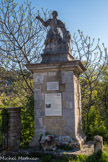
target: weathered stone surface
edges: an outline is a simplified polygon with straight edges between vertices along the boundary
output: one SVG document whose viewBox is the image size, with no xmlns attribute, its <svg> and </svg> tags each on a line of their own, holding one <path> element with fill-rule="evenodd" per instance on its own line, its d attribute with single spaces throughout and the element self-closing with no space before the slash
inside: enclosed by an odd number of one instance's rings
<svg viewBox="0 0 108 162">
<path fill-rule="evenodd" d="M 51 55 L 58 54 L 58 55 L 66 53 L 71 53 L 71 51 L 68 46 L 64 44 L 51 43 L 48 45 L 47 46 L 43 51 L 43 54 L 47 54 Z M 58 58 L 60 59 L 60 55 Z M 63 56 L 62 55 L 62 57 L 63 57 Z"/>
<path fill-rule="evenodd" d="M 56 135 L 56 134 L 61 135 L 62 135 L 62 130 L 65 125 L 66 125 L 66 121 L 64 117 L 64 119 L 61 117 L 44 117 L 43 119 L 43 123 L 46 127 L 46 132 L 48 132 L 48 133 Z"/>
<path fill-rule="evenodd" d="M 34 93 L 37 94 L 41 93 L 41 88 L 34 88 Z"/>
<path fill-rule="evenodd" d="M 36 117 L 40 118 L 41 117 L 45 116 L 45 111 L 41 109 L 37 109 L 36 107 L 35 113 Z"/>
<path fill-rule="evenodd" d="M 61 77 L 62 83 L 70 83 L 72 87 L 73 79 L 73 71 L 62 71 L 61 73 Z M 67 87 L 68 85 L 65 86 Z M 67 88 L 66 88 L 66 89 L 67 89 Z"/>
<path fill-rule="evenodd" d="M 37 118 L 35 119 L 36 127 L 40 127 L 43 126 L 43 121 L 41 117 L 39 118 Z"/>
<path fill-rule="evenodd" d="M 49 82 L 54 81 L 52 82 L 57 81 L 59 82 L 60 80 L 60 78 L 58 74 L 55 76 L 47 76 L 46 78 L 46 82 Z"/>
<path fill-rule="evenodd" d="M 73 83 L 73 79 L 71 77 L 67 77 L 66 82 L 67 83 Z"/>
<path fill-rule="evenodd" d="M 74 115 L 75 115 L 73 110 L 71 109 L 63 109 L 63 115 L 66 119 L 69 118 L 75 118 Z"/>
<path fill-rule="evenodd" d="M 73 92 L 74 90 L 74 88 L 73 84 L 67 83 L 66 86 L 66 91 L 69 92 Z"/>
<path fill-rule="evenodd" d="M 69 126 L 71 130 L 73 128 L 75 119 L 71 117 L 66 119 L 66 124 L 68 128 Z"/>
<path fill-rule="evenodd" d="M 51 76 L 56 76 L 58 74 L 55 72 L 48 72 L 48 76 L 53 77 Z"/>
<path fill-rule="evenodd" d="M 54 135 L 62 135 L 63 133 L 63 128 L 61 127 L 53 127 L 53 130 L 51 127 L 47 127 L 46 130 L 46 132 L 49 132 Z"/>
<path fill-rule="evenodd" d="M 63 128 L 63 134 L 61 135 L 69 136 L 73 138 L 74 140 L 75 138 L 75 128 L 74 124 L 72 128 L 71 128 L 67 126 Z"/>
<path fill-rule="evenodd" d="M 48 48 L 46 52 L 44 49 L 44 54 L 42 54 L 42 62 L 40 63 L 52 63 L 61 62 L 72 61 L 73 59 L 72 55 L 71 55 L 68 53 L 64 53 L 63 49 L 58 50 L 60 49 L 56 49 L 56 51 L 58 51 L 57 55 L 55 52 L 55 49 L 52 48 L 52 54 L 53 55 L 49 54 L 49 50 Z"/>
<path fill-rule="evenodd" d="M 98 135 L 94 137 L 94 152 L 96 153 L 101 150 L 103 149 L 103 138 L 100 136 Z"/>
<path fill-rule="evenodd" d="M 33 72 L 37 74 L 41 73 L 56 72 L 60 72 L 65 71 L 63 72 L 68 72 L 72 71 L 73 73 L 77 73 L 78 75 L 82 73 L 82 72 L 86 70 L 82 63 L 80 62 L 82 61 L 77 60 L 74 60 L 66 62 L 61 63 L 63 62 L 56 63 L 52 63 L 46 64 L 47 63 L 39 64 L 27 64 L 26 67 Z"/>
<path fill-rule="evenodd" d="M 60 84 L 60 90 L 61 92 L 65 92 L 66 90 L 66 84 L 62 83 L 61 84 L 61 80 L 59 84 Z"/>
<path fill-rule="evenodd" d="M 49 125 L 50 127 L 54 127 L 52 126 L 57 127 L 61 127 L 65 125 L 66 123 L 66 122 L 65 118 L 61 117 L 55 117 L 51 116 L 53 117 L 43 117 L 43 122 L 46 126 Z"/>
<path fill-rule="evenodd" d="M 37 84 L 42 83 L 44 82 L 44 78 L 47 74 L 48 73 L 43 73 L 35 74 L 34 72 L 34 83 L 39 83 Z"/>
<path fill-rule="evenodd" d="M 65 63 L 61 64 L 60 63 L 56 64 L 40 64 L 40 67 L 36 65 L 36 68 L 33 64 L 32 68 L 35 75 L 40 75 L 36 78 L 36 82 L 34 82 L 34 88 L 35 112 L 35 136 L 37 140 L 37 145 L 41 134 L 45 135 L 46 132 L 53 135 L 61 136 L 65 135 L 66 136 L 70 136 L 73 140 L 73 145 L 80 148 L 80 147 L 84 141 L 83 137 L 80 138 L 82 130 L 81 123 L 82 123 L 81 118 L 81 96 L 80 92 L 79 75 L 83 70 L 78 62 L 77 61 L 77 65 L 74 61 L 70 63 L 72 64 Z M 49 94 L 50 93 L 61 93 L 62 99 L 62 116 L 45 116 L 45 94 Z M 47 82 L 58 82 L 59 84 L 59 89 L 57 90 L 53 90 L 51 91 L 47 90 Z M 35 69 L 38 68 L 38 70 Z M 38 84 L 38 78 L 39 82 Z M 41 78 L 40 80 L 39 77 Z"/>
<path fill-rule="evenodd" d="M 34 93 L 34 100 L 37 101 L 43 101 L 44 99 L 44 93 Z"/>
<path fill-rule="evenodd" d="M 32 147 L 36 146 L 37 144 L 37 139 L 35 135 L 30 141 L 29 146 Z"/>
<path fill-rule="evenodd" d="M 73 103 L 74 105 L 74 101 L 66 101 L 66 108 L 69 109 L 73 109 L 74 107 Z"/>
<path fill-rule="evenodd" d="M 18 108 L 9 108 L 7 109 L 9 113 L 9 117 L 8 130 L 8 147 L 19 147 L 20 143 L 21 133 L 21 117 L 20 115 L 21 109 L 20 107 Z"/>
<path fill-rule="evenodd" d="M 35 110 L 36 109 L 44 108 L 44 104 L 42 100 L 36 100 L 34 102 L 35 106 Z"/>
<path fill-rule="evenodd" d="M 66 145 L 72 142 L 72 138 L 69 136 L 61 135 L 63 136 L 59 136 L 55 137 L 55 139 L 57 142 L 57 144 L 58 146 L 66 144 Z"/>
<path fill-rule="evenodd" d="M 66 108 L 66 101 L 64 100 L 62 100 L 62 107 L 63 109 Z"/>
<path fill-rule="evenodd" d="M 73 78 L 73 73 L 74 75 L 73 71 L 61 71 L 61 76 L 64 77 L 69 78 Z"/>
<path fill-rule="evenodd" d="M 74 97 L 73 93 L 69 92 L 66 92 L 66 101 L 74 101 Z"/>
</svg>

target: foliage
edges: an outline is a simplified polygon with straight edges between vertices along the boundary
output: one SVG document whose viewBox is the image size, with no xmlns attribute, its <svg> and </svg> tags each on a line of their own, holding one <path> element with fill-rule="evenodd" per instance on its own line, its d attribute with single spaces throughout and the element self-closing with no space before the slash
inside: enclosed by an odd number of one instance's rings
<svg viewBox="0 0 108 162">
<path fill-rule="evenodd" d="M 28 90 L 27 85 L 23 79 L 23 77 L 18 78 L 20 70 L 19 72 L 18 69 L 15 73 L 15 71 L 9 71 L 4 68 L 1 68 L 0 73 L 1 82 L 0 87 L 0 107 L 20 107 L 25 106 L 26 98 L 30 97 L 31 95 L 30 91 Z M 30 80 L 31 74 L 31 73 L 27 71 L 25 71 L 25 75 L 26 79 L 31 86 L 32 88 L 33 83 L 33 79 L 31 78 Z M 2 74 L 3 72 L 3 76 Z"/>
<path fill-rule="evenodd" d="M 94 102 L 93 105 L 91 105 L 88 111 L 84 111 L 84 108 L 83 111 L 83 121 L 84 131 L 87 136 L 88 140 L 93 140 L 93 137 L 98 134 L 99 135 L 103 136 L 104 140 L 108 140 L 108 117 L 107 119 L 108 113 L 108 102 L 107 98 L 108 94 L 108 88 L 107 83 L 108 85 L 108 79 L 106 79 L 107 75 L 106 74 L 107 70 L 105 73 L 106 68 L 105 66 L 105 69 L 101 72 L 104 72 L 104 74 L 101 79 L 102 80 L 97 81 L 97 86 L 96 84 L 94 91 L 93 89 L 91 97 L 93 102 Z M 83 103 L 84 105 L 85 98 L 83 99 Z M 89 94 L 89 89 L 88 92 Z"/>
<path fill-rule="evenodd" d="M 33 153 L 29 156 L 34 157 L 39 157 L 40 161 L 43 162 L 51 162 L 49 161 L 54 162 L 62 162 L 60 161 L 65 162 L 99 162 L 97 161 L 102 162 L 107 162 L 108 160 L 108 152 L 102 151 L 100 151 L 98 152 L 88 156 L 86 155 L 87 156 L 83 155 L 78 155 L 74 157 L 66 156 L 65 155 L 58 157 L 60 156 L 56 157 L 55 156 L 48 154 L 41 154 L 43 153 L 39 154 L 35 153 L 33 155 Z"/>
<path fill-rule="evenodd" d="M 2 134 L 4 134 L 8 132 L 8 126 L 9 118 L 9 114 L 6 108 L 2 108 L 4 109 L 0 110 L 0 145 L 2 141 Z"/>
<path fill-rule="evenodd" d="M 52 158 L 51 155 L 45 155 L 41 157 L 41 162 L 50 162 Z"/>
<path fill-rule="evenodd" d="M 82 103 L 82 107 L 83 125 L 83 129 L 89 140 L 93 140 L 93 136 L 99 134 L 103 136 L 104 140 L 108 140 L 108 121 L 107 117 L 108 113 L 108 105 L 107 100 L 108 88 L 107 83 L 108 85 L 108 79 L 107 77 L 108 73 L 107 69 L 108 65 L 108 59 L 107 48 L 105 48 L 104 43 L 100 46 L 100 40 L 99 38 L 96 44 L 94 39 L 92 39 L 88 36 L 85 37 L 83 33 L 79 29 L 78 31 L 78 35 L 74 34 L 74 35 L 72 39 L 72 52 L 74 57 L 81 60 L 86 68 L 86 71 L 82 74 L 80 78 L 81 80 L 81 87 Z"/>
<path fill-rule="evenodd" d="M 103 150 L 104 151 L 100 151 L 96 153 L 92 153 L 94 154 L 87 156 L 89 155 L 81 155 L 83 154 L 75 156 L 69 155 L 71 156 L 65 156 L 65 154 L 59 156 L 55 156 L 55 154 L 48 154 L 32 152 L 31 151 L 30 155 L 27 156 L 32 157 L 37 157 L 39 158 L 41 162 L 49 161 L 54 162 L 62 162 L 60 161 L 65 162 L 99 162 L 97 161 L 102 162 L 107 162 L 108 160 L 108 146 L 106 145 L 104 145 Z"/>
<path fill-rule="evenodd" d="M 39 62 L 41 59 L 40 54 L 43 48 L 43 39 L 45 34 L 45 29 L 36 18 L 37 15 L 41 15 L 39 11 L 36 12 L 35 7 L 32 6 L 31 1 L 27 0 L 25 1 L 21 4 L 16 3 L 15 0 L 1 0 L 0 5 L 0 59 L 0 64 L 7 69 L 13 72 L 18 70 L 17 78 L 20 80 L 20 76 L 24 80 L 26 84 L 29 91 L 29 94 L 33 94 L 33 88 L 27 80 L 27 79 L 25 75 L 25 64 L 34 63 Z M 48 15 L 49 15 L 49 11 L 48 10 L 44 11 L 42 8 L 42 15 L 45 19 L 47 14 Z M 30 81 L 31 77 L 28 76 Z"/>
<path fill-rule="evenodd" d="M 2 120 L 1 131 L 4 133 L 6 133 L 8 128 L 9 114 L 7 109 L 5 107 L 4 110 L 3 108 L 1 112 Z"/>
<path fill-rule="evenodd" d="M 29 97 L 24 108 L 22 110 L 21 118 L 22 124 L 21 122 L 22 126 L 21 139 L 22 143 L 21 141 L 21 147 L 29 147 L 29 143 L 31 139 L 34 135 L 34 99 L 32 95 L 31 97 Z"/>
<path fill-rule="evenodd" d="M 28 144 L 30 140 L 34 134 L 34 104 L 33 95 L 32 97 L 30 93 L 29 95 L 29 91 L 27 91 L 27 86 L 23 79 L 23 78 L 20 77 L 20 80 L 16 79 L 18 78 L 17 73 L 18 75 L 18 71 L 13 73 L 14 74 L 12 77 L 12 71 L 7 71 L 4 69 L 3 69 L 7 74 L 7 76 L 3 79 L 7 81 L 6 84 L 7 82 L 6 86 L 4 81 L 4 87 L 6 87 L 6 91 L 4 92 L 3 93 L 1 88 L 0 90 L 1 94 L 0 99 L 0 107 L 4 108 L 11 107 L 23 107 L 22 114 L 21 113 L 22 130 L 22 141 L 21 146 L 24 147 L 28 146 Z M 30 73 L 26 71 L 25 72 L 25 76 L 27 79 L 29 84 L 29 82 L 31 82 L 30 84 L 34 83 L 30 80 L 27 77 Z M 10 78 L 8 84 L 8 77 Z M 3 85 L 3 83 L 0 84 Z"/>
<path fill-rule="evenodd" d="M 62 158 L 64 157 L 58 158 L 54 158 L 50 155 L 47 155 L 41 156 L 41 161 L 43 162 L 47 161 L 58 162 L 62 162 L 60 161 L 65 162 L 107 162 L 108 160 L 108 153 L 103 151 L 99 151 L 99 152 L 93 154 L 89 156 L 79 155 L 78 154 L 75 158 L 71 157 L 66 157 Z"/>
<path fill-rule="evenodd" d="M 74 149 L 73 146 L 67 145 L 62 145 L 64 146 L 60 146 L 59 148 L 65 150 L 65 151 L 69 151 Z"/>
<path fill-rule="evenodd" d="M 1 145 L 2 139 L 2 130 L 1 132 L 2 124 L 2 116 L 0 115 L 0 145 Z M 0 113 L 1 114 L 1 110 L 0 109 Z"/>
</svg>

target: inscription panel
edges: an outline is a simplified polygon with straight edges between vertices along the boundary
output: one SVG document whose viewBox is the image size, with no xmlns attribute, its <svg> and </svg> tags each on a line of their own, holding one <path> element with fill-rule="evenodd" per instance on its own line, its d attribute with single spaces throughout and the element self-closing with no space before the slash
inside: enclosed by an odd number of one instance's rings
<svg viewBox="0 0 108 162">
<path fill-rule="evenodd" d="M 61 93 L 48 93 L 50 94 L 45 94 L 45 116 L 62 116 L 62 110 L 61 97 Z"/>
<path fill-rule="evenodd" d="M 47 82 L 47 91 L 54 90 L 59 90 L 59 82 Z"/>
</svg>

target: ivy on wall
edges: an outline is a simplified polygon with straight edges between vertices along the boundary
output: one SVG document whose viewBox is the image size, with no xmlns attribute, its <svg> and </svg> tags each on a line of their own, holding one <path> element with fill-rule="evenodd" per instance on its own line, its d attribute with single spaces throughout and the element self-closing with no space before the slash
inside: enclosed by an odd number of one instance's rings
<svg viewBox="0 0 108 162">
<path fill-rule="evenodd" d="M 5 108 L 3 108 L 1 112 L 2 121 L 1 128 L 2 133 L 7 133 L 8 129 L 9 115 L 8 110 Z"/>
</svg>

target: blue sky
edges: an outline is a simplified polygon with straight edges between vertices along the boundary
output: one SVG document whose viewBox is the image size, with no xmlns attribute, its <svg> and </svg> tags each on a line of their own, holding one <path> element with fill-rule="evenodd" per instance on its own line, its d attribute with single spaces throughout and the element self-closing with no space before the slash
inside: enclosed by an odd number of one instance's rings
<svg viewBox="0 0 108 162">
<path fill-rule="evenodd" d="M 71 35 L 78 32 L 76 31 L 79 29 L 84 32 L 85 35 L 89 35 L 91 38 L 95 38 L 96 41 L 99 37 L 101 39 L 101 43 L 105 43 L 105 45 L 108 49 L 108 0 L 31 0 L 33 5 L 35 5 L 35 6 L 37 10 L 41 10 L 42 6 L 44 9 L 48 8 L 48 10 L 54 10 L 58 11 L 59 17 L 58 15 L 58 19 L 60 19 L 64 22 L 65 22 L 67 28 L 71 33 Z"/>
</svg>

